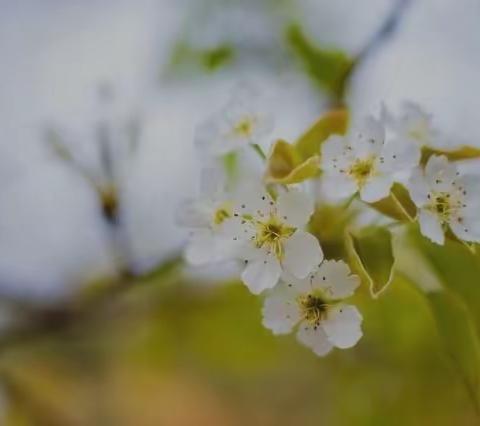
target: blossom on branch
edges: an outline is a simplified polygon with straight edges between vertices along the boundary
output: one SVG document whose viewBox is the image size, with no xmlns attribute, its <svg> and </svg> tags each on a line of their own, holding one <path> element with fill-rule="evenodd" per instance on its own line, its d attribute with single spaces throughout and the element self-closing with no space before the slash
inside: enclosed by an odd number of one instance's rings
<svg viewBox="0 0 480 426">
<path fill-rule="evenodd" d="M 316 270 L 303 280 L 299 280 L 292 277 L 285 277 L 282 281 L 268 296 L 265 300 L 263 310 L 263 324 L 275 334 L 288 334 L 297 326 L 297 339 L 320 356 L 326 355 L 333 347 L 342 348 L 348 348 L 354 346 L 362 336 L 361 326 L 362 316 L 355 306 L 344 304 L 342 300 L 352 295 L 360 282 L 359 278 L 351 273 L 347 265 L 342 261 L 327 260 L 323 262 Z"/>
<path fill-rule="evenodd" d="M 387 142 L 385 136 L 385 130 L 382 122 L 372 117 L 367 117 L 361 125 L 352 129 L 347 136 L 331 135 L 323 145 L 321 154 L 321 168 L 323 172 L 323 186 L 327 195 L 334 198 L 342 198 L 351 196 L 358 192 L 362 200 L 368 202 L 374 202 L 387 197 L 398 173 L 408 171 L 415 167 L 420 159 L 420 150 L 416 145 L 395 139 Z"/>
<path fill-rule="evenodd" d="M 282 193 L 275 199 L 264 190 L 250 188 L 241 195 L 233 210 L 233 217 L 225 222 L 225 232 L 236 245 L 234 256 L 245 262 L 245 268 L 242 274 L 242 279 L 252 293 L 257 294 L 276 285 L 283 271 L 286 271 L 298 278 L 304 278 L 323 260 L 323 254 L 318 240 L 312 235 L 303 230 L 314 210 L 314 202 L 304 193 L 297 190 L 290 190 Z"/>
</svg>

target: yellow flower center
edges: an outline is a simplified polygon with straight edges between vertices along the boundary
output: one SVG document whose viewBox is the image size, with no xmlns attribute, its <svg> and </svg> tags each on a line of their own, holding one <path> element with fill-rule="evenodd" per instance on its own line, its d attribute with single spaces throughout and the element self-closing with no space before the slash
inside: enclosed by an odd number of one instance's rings
<svg viewBox="0 0 480 426">
<path fill-rule="evenodd" d="M 296 299 L 300 309 L 302 319 L 311 325 L 315 327 L 319 325 L 321 321 L 325 318 L 329 304 L 318 294 L 305 294 L 300 296 Z"/>
<path fill-rule="evenodd" d="M 364 185 L 368 178 L 371 177 L 375 170 L 375 157 L 370 157 L 366 159 L 358 159 L 353 163 L 348 172 L 357 182 L 359 186 Z"/>
<path fill-rule="evenodd" d="M 436 192 L 438 193 L 429 194 L 428 196 L 430 203 L 428 207 L 430 211 L 431 211 L 437 215 L 443 223 L 448 223 L 453 215 L 462 207 L 462 202 L 454 197 L 452 197 L 450 193 L 444 192 Z"/>
<path fill-rule="evenodd" d="M 279 260 L 283 258 L 284 252 L 283 243 L 285 239 L 289 237 L 295 232 L 296 228 L 288 226 L 279 220 L 277 216 L 271 215 L 267 221 L 258 221 L 256 224 L 256 229 L 255 242 L 257 247 L 260 248 L 265 247 L 268 251 L 273 253 Z"/>
<path fill-rule="evenodd" d="M 253 119 L 252 119 L 248 117 L 242 119 L 236 123 L 233 129 L 233 133 L 235 136 L 242 137 L 249 137 L 253 134 L 254 123 Z"/>
<path fill-rule="evenodd" d="M 227 219 L 231 217 L 233 213 L 233 209 L 230 203 L 225 202 L 220 205 L 215 211 L 213 215 L 213 223 L 216 225 L 220 225 Z"/>
<path fill-rule="evenodd" d="M 410 138 L 417 141 L 424 143 L 428 143 L 428 123 L 424 120 L 420 120 L 420 121 L 416 123 L 409 129 L 407 133 Z"/>
</svg>

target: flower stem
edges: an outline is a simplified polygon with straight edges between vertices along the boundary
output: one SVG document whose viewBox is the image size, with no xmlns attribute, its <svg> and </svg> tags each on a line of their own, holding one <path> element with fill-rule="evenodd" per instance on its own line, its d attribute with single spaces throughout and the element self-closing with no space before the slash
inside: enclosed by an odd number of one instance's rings
<svg viewBox="0 0 480 426">
<path fill-rule="evenodd" d="M 251 145 L 254 150 L 259 156 L 262 160 L 264 163 L 267 159 L 267 157 L 262 148 L 257 144 L 251 144 Z"/>
</svg>

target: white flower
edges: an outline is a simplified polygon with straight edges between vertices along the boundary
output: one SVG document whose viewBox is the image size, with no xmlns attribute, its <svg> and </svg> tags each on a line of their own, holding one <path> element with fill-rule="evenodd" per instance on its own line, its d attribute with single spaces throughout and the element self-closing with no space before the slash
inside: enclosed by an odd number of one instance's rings
<svg viewBox="0 0 480 426">
<path fill-rule="evenodd" d="M 291 190 L 280 194 L 276 200 L 263 190 L 255 190 L 250 188 L 247 194 L 240 196 L 240 202 L 234 206 L 234 217 L 225 223 L 225 232 L 236 245 L 235 257 L 244 261 L 246 266 L 242 274 L 242 279 L 252 293 L 257 294 L 276 285 L 283 270 L 298 278 L 304 278 L 323 260 L 323 254 L 318 240 L 313 236 L 302 229 L 307 223 L 314 210 L 314 203 L 307 195 L 297 190 Z"/>
<path fill-rule="evenodd" d="M 478 177 L 463 175 L 458 171 L 456 165 L 452 163 L 444 156 L 431 156 L 424 170 L 416 169 L 409 182 L 410 195 L 418 208 L 418 218 L 422 234 L 438 244 L 444 244 L 444 232 L 449 228 L 461 240 L 472 242 L 480 242 L 480 181 Z"/>
<path fill-rule="evenodd" d="M 412 102 L 405 102 L 402 106 L 402 111 L 399 116 L 395 116 L 382 104 L 381 116 L 386 125 L 391 128 L 397 137 L 401 140 L 415 143 L 421 146 L 432 146 L 440 137 L 439 131 L 433 127 L 432 120 L 432 115 L 426 112 L 419 104 Z"/>
<path fill-rule="evenodd" d="M 418 164 L 420 157 L 419 148 L 413 144 L 403 142 L 396 139 L 385 142 L 385 130 L 381 122 L 371 117 L 367 117 L 360 127 L 355 128 L 346 136 L 333 135 L 323 144 L 321 164 L 323 173 L 323 187 L 328 197 L 339 198 L 347 197 L 359 192 L 361 199 L 367 202 L 375 202 L 389 195 L 390 189 L 395 180 L 397 174 L 410 170 Z"/>
<path fill-rule="evenodd" d="M 181 226 L 186 227 L 191 229 L 190 238 L 185 251 L 185 257 L 188 262 L 194 265 L 201 265 L 213 262 L 224 260 L 227 254 L 222 243 L 224 241 L 222 232 L 222 228 L 225 220 L 233 216 L 233 206 L 224 190 L 224 179 L 220 172 L 216 169 L 207 169 L 202 172 L 200 179 L 200 196 L 196 199 L 186 199 L 179 208 L 177 219 L 177 223 Z"/>
<path fill-rule="evenodd" d="M 235 88 L 232 92 L 231 98 L 225 107 L 198 126 L 195 136 L 195 143 L 201 152 L 204 152 L 211 156 L 219 156 L 242 148 L 250 144 L 258 144 L 264 140 L 273 129 L 273 120 L 259 105 L 259 100 L 258 91 L 253 87 L 249 85 L 243 85 Z"/>
<path fill-rule="evenodd" d="M 352 295 L 359 284 L 359 280 L 357 276 L 351 274 L 347 265 L 342 261 L 329 260 L 322 263 L 318 268 L 304 280 L 284 279 L 265 299 L 263 310 L 263 325 L 275 334 L 289 334 L 298 324 L 297 339 L 320 356 L 327 354 L 333 347 L 342 348 L 348 348 L 354 346 L 362 336 L 361 325 L 362 317 L 357 308 L 351 305 L 345 305 L 341 300 Z"/>
</svg>

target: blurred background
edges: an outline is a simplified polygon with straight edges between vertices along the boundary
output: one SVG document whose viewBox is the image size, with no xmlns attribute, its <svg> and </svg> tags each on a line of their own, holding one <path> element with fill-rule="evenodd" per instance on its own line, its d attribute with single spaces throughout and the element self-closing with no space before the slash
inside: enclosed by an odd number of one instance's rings
<svg viewBox="0 0 480 426">
<path fill-rule="evenodd" d="M 322 360 L 296 343 L 294 336 L 275 338 L 261 326 L 261 301 L 249 294 L 227 268 L 186 269 L 180 255 L 187 233 L 175 226 L 176 206 L 184 197 L 194 194 L 201 164 L 193 146 L 194 127 L 227 100 L 231 86 L 248 79 L 260 87 L 276 120 L 275 137 L 293 140 L 330 107 L 346 103 L 355 115 L 378 111 L 382 101 L 396 111 L 404 100 L 417 101 L 434 114 L 434 121 L 455 138 L 453 143 L 479 145 L 480 85 L 476 84 L 480 68 L 480 2 L 476 0 L 189 0 L 0 0 L 0 424 L 10 425 L 330 425 L 460 425 L 479 424 L 467 390 L 439 344 L 431 314 L 422 297 L 404 281 L 395 282 L 382 298 L 374 302 L 360 292 L 356 301 L 364 315 L 364 337 L 352 351 L 337 351 Z"/>
</svg>

